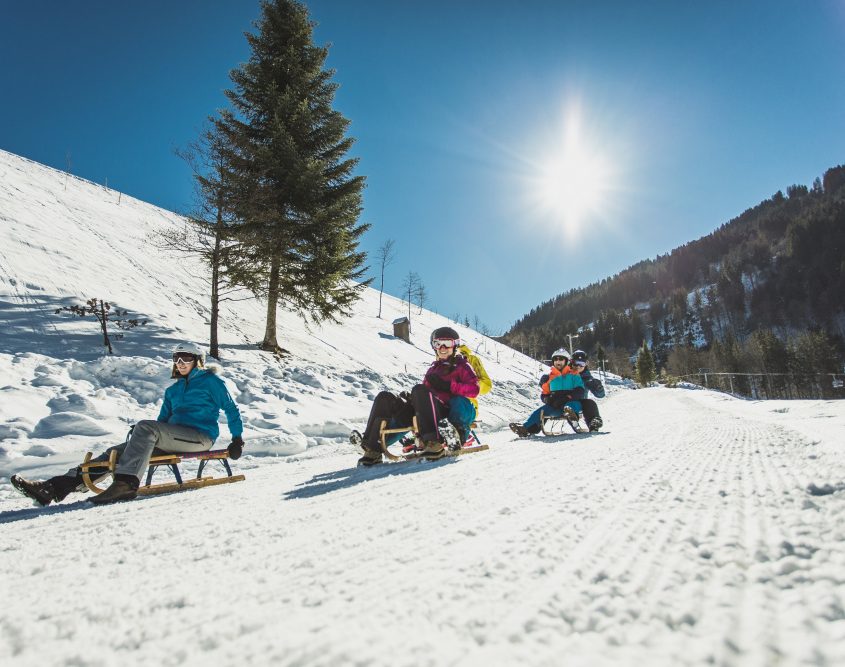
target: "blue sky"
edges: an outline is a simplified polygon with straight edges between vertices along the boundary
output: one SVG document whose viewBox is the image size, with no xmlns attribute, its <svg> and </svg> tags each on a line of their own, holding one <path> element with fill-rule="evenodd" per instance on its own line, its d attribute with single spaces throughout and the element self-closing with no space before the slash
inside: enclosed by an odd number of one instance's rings
<svg viewBox="0 0 845 667">
<path fill-rule="evenodd" d="M 845 163 L 845 1 L 666 2 L 312 0 L 306 3 L 317 25 L 315 41 L 332 45 L 327 65 L 336 69 L 336 106 L 350 121 L 360 173 L 367 177 L 363 220 L 373 225 L 362 246 L 372 253 L 388 238 L 396 239 L 398 259 L 388 270 L 386 290 L 396 295 L 408 270 L 419 273 L 428 291 L 429 306 L 444 314 L 476 316 L 496 334 L 541 302 L 704 235 L 793 182 L 808 185 L 827 168 Z M 172 151 L 195 138 L 205 117 L 224 105 L 229 70 L 250 56 L 243 34 L 259 14 L 258 1 L 146 0 L 142 3 L 29 1 L 0 0 L 0 148 L 71 171 L 168 209 L 184 211 L 191 207 L 191 173 Z"/>
</svg>

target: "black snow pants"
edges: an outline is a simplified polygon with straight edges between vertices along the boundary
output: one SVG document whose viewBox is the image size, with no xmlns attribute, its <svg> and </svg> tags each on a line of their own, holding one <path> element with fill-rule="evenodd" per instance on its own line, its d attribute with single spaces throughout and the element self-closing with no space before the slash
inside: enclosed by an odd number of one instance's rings
<svg viewBox="0 0 845 667">
<path fill-rule="evenodd" d="M 582 411 L 585 422 L 589 425 L 590 421 L 595 417 L 599 417 L 599 411 L 595 401 L 587 398 L 588 399 L 579 399 L 582 407 Z"/>
<path fill-rule="evenodd" d="M 414 417 L 416 414 L 420 437 L 424 441 L 440 441 L 437 423 L 448 414 L 448 407 L 439 401 L 426 386 L 420 384 L 415 386 L 409 395 L 405 394 L 401 397 L 386 391 L 380 392 L 374 400 L 363 437 L 364 448 L 378 452 L 381 448 L 379 441 L 380 425 L 383 420 L 387 420 L 389 429 L 406 427 L 411 430 Z"/>
</svg>

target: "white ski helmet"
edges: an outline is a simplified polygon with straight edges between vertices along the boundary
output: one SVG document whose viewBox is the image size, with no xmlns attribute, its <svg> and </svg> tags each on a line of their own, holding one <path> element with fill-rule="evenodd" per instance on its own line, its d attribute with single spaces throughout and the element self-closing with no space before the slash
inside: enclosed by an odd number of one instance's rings
<svg viewBox="0 0 845 667">
<path fill-rule="evenodd" d="M 564 348 L 558 348 L 552 353 L 551 358 L 553 362 L 556 357 L 564 357 L 568 363 L 570 359 L 570 355 L 568 351 Z"/>
<path fill-rule="evenodd" d="M 204 348 L 197 344 L 192 342 L 181 342 L 174 347 L 172 351 L 173 356 L 180 353 L 185 354 L 193 354 L 197 359 L 199 366 L 204 366 L 206 353 Z"/>
</svg>

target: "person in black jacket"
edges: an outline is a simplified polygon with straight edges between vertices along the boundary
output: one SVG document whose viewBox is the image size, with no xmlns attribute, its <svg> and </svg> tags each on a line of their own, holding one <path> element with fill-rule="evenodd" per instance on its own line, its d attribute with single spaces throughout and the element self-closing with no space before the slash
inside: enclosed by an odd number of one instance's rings
<svg viewBox="0 0 845 667">
<path fill-rule="evenodd" d="M 586 389 L 599 399 L 605 397 L 605 390 L 601 381 L 593 376 L 587 367 L 588 366 L 587 355 L 583 350 L 576 350 L 572 355 L 570 362 L 571 368 L 579 373 Z M 599 413 L 598 407 L 595 401 L 586 397 L 579 399 L 581 403 L 584 419 L 587 424 L 590 431 L 598 431 L 603 425 L 603 421 Z"/>
</svg>

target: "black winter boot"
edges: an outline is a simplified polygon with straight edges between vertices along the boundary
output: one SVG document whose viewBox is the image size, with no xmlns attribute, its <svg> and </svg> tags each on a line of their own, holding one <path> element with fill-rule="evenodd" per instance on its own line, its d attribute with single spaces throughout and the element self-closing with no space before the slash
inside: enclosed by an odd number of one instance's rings
<svg viewBox="0 0 845 667">
<path fill-rule="evenodd" d="M 102 504 L 107 504 L 134 499 L 137 495 L 138 488 L 140 483 L 138 478 L 132 475 L 117 474 L 111 486 L 104 492 L 89 498 L 89 502 L 99 505 Z"/>
<path fill-rule="evenodd" d="M 366 449 L 364 449 L 364 454 L 358 461 L 358 466 L 370 466 L 382 463 L 382 452 Z"/>
<path fill-rule="evenodd" d="M 446 449 L 443 443 L 435 440 L 430 441 L 426 441 L 421 455 L 427 460 L 432 461 L 437 460 L 446 456 Z"/>
<path fill-rule="evenodd" d="M 12 475 L 10 479 L 12 486 L 22 494 L 34 501 L 42 506 L 47 506 L 52 502 L 57 500 L 55 489 L 50 481 L 30 481 L 18 475 Z"/>
<path fill-rule="evenodd" d="M 364 451 L 363 442 L 363 437 L 361 433 L 356 430 L 352 430 L 349 437 L 349 440 L 352 445 L 361 451 Z"/>
<path fill-rule="evenodd" d="M 445 418 L 438 421 L 438 433 L 443 443 L 449 450 L 454 451 L 458 450 L 462 447 L 463 441 L 459 429 Z"/>
<path fill-rule="evenodd" d="M 80 487 L 84 487 L 84 483 L 80 472 L 74 477 L 63 475 L 51 478 L 49 481 L 54 491 L 54 500 L 57 502 L 61 501 L 71 493 L 76 491 Z"/>
<path fill-rule="evenodd" d="M 525 427 L 521 424 L 517 423 L 510 423 L 509 426 L 511 430 L 521 438 L 529 437 L 532 433 Z"/>
<path fill-rule="evenodd" d="M 592 419 L 589 423 L 589 431 L 592 432 L 598 431 L 603 425 L 603 421 L 601 417 L 597 416 Z"/>
</svg>

